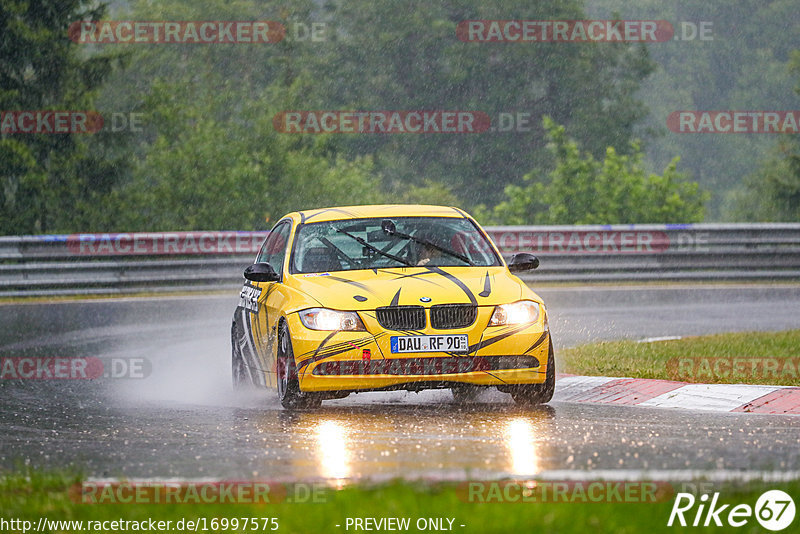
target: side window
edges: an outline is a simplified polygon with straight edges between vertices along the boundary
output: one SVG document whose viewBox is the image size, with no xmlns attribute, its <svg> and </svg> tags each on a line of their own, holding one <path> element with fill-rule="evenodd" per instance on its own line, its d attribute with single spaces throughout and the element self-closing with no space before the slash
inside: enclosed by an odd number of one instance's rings
<svg viewBox="0 0 800 534">
<path fill-rule="evenodd" d="M 269 263 L 277 273 L 282 274 L 284 259 L 287 252 L 287 245 L 291 227 L 291 223 L 287 221 L 278 225 L 272 230 L 262 246 L 257 258 L 257 263 Z"/>
</svg>

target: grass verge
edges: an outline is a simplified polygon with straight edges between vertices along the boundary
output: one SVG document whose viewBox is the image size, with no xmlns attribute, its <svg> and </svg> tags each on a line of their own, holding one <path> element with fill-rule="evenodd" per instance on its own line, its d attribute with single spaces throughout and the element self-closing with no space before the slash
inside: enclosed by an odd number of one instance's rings
<svg viewBox="0 0 800 534">
<path fill-rule="evenodd" d="M 0 519 L 26 521 L 30 524 L 5 525 L 4 531 L 35 531 L 41 518 L 46 518 L 45 527 L 38 532 L 98 532 L 103 526 L 87 522 L 134 521 L 171 521 L 161 532 L 197 531 L 202 532 L 353 532 L 366 530 L 348 526 L 347 518 L 409 518 L 408 532 L 420 531 L 417 524 L 424 522 L 427 530 L 448 530 L 458 532 L 514 532 L 527 531 L 577 533 L 587 531 L 625 533 L 674 532 L 676 526 L 666 527 L 678 491 L 685 491 L 688 487 L 673 483 L 655 499 L 635 499 L 631 502 L 584 502 L 589 492 L 576 492 L 574 483 L 557 499 L 541 499 L 536 502 L 521 502 L 520 494 L 501 489 L 493 493 L 485 482 L 479 500 L 467 488 L 467 483 L 423 483 L 394 482 L 378 486 L 350 486 L 340 490 L 326 489 L 315 492 L 316 498 L 291 503 L 291 490 L 281 502 L 261 504 L 193 504 L 158 504 L 138 502 L 93 504 L 81 503 L 74 490 L 83 482 L 80 476 L 61 473 L 47 473 L 25 470 L 24 474 L 16 473 L 0 475 Z M 800 492 L 800 481 L 778 483 L 716 486 L 709 490 L 709 484 L 691 486 L 706 494 L 720 491 L 719 504 L 755 506 L 759 496 L 766 490 L 781 489 L 796 499 Z M 104 531 L 156 530 L 106 523 Z M 762 531 L 755 517 L 750 517 L 742 532 Z M 730 532 L 722 514 L 723 528 L 703 528 L 703 532 Z M 244 518 L 258 518 L 255 527 L 242 528 Z M 686 515 L 687 521 L 693 521 L 700 501 Z M 54 526 L 53 521 L 83 522 Z M 187 521 L 197 522 L 195 530 Z M 233 528 L 234 518 L 238 520 L 237 528 Z"/>
<path fill-rule="evenodd" d="M 622 341 L 593 343 L 560 351 L 564 372 L 583 375 L 665 379 L 699 383 L 739 383 L 796 386 L 800 383 L 800 329 L 777 332 L 755 332 L 720 334 L 650 342 Z"/>
</svg>

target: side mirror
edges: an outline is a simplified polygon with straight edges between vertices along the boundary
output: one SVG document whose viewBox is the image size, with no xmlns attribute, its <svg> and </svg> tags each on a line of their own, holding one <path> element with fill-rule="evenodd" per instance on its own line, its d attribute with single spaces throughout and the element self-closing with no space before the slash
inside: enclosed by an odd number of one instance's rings
<svg viewBox="0 0 800 534">
<path fill-rule="evenodd" d="M 256 263 L 246 268 L 244 272 L 244 277 L 248 280 L 256 282 L 268 282 L 279 281 L 281 277 L 275 271 L 269 263 Z"/>
<path fill-rule="evenodd" d="M 519 253 L 513 255 L 508 263 L 509 272 L 521 272 L 536 269 L 539 265 L 539 259 L 531 253 Z"/>
</svg>

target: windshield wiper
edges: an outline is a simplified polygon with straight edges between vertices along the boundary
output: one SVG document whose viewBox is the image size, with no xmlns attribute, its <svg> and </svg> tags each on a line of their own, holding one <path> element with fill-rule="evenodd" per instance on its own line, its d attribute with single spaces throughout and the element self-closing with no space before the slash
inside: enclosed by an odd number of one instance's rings
<svg viewBox="0 0 800 534">
<path fill-rule="evenodd" d="M 446 254 L 456 258 L 472 266 L 476 265 L 467 257 L 453 250 L 438 245 L 426 239 L 421 239 L 414 236 L 397 231 L 394 222 L 388 219 L 381 222 L 382 231 L 391 236 L 395 236 L 421 244 L 428 246 Z"/>
<path fill-rule="evenodd" d="M 362 238 L 352 234 L 342 229 L 337 228 L 331 224 L 331 228 L 335 231 L 343 234 L 353 239 L 363 246 L 381 255 L 410 267 L 415 266 L 403 258 L 384 251 L 372 245 Z"/>
<path fill-rule="evenodd" d="M 361 267 L 356 260 L 350 257 L 337 247 L 328 239 L 324 237 L 319 237 L 320 242 L 322 242 L 325 246 L 334 251 L 335 254 L 346 261 L 350 265 L 354 267 Z"/>
</svg>

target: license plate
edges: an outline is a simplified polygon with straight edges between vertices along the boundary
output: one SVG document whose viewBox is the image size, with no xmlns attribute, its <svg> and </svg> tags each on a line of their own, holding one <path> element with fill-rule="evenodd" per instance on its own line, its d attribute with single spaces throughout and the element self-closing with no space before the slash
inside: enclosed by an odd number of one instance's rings
<svg viewBox="0 0 800 534">
<path fill-rule="evenodd" d="M 391 353 L 445 352 L 460 352 L 464 353 L 468 352 L 468 337 L 465 333 L 461 335 L 430 335 L 408 336 L 391 336 Z"/>
</svg>

